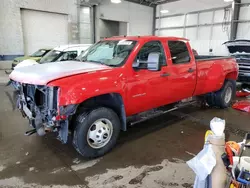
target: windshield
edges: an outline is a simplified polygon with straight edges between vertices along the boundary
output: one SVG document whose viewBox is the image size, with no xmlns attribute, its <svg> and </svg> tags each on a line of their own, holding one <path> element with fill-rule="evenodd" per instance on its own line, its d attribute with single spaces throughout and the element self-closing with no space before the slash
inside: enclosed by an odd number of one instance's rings
<svg viewBox="0 0 250 188">
<path fill-rule="evenodd" d="M 52 50 L 44 56 L 40 61 L 40 63 L 44 63 L 56 61 L 57 59 L 63 55 L 63 52 L 55 50 Z"/>
<path fill-rule="evenodd" d="M 46 63 L 60 61 L 74 60 L 77 56 L 77 52 L 76 50 L 72 51 L 68 51 L 64 52 L 55 50 L 53 50 L 51 51 L 44 56 L 40 61 L 40 63 Z"/>
<path fill-rule="evenodd" d="M 92 62 L 103 64 L 110 66 L 121 66 L 129 55 L 133 49 L 136 43 L 136 41 L 126 40 L 115 40 L 113 41 L 101 41 L 92 46 L 87 50 L 83 53 L 79 54 L 81 55 L 77 57 L 77 60 L 83 61 Z"/>
<path fill-rule="evenodd" d="M 33 57 L 41 57 L 47 53 L 48 51 L 49 50 L 45 50 L 41 49 L 37 51 L 30 56 Z"/>
</svg>

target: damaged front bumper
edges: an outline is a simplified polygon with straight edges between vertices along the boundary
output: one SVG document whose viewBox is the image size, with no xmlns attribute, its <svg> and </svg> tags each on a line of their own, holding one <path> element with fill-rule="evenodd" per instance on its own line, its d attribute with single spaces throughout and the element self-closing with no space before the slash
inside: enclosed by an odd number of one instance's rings
<svg viewBox="0 0 250 188">
<path fill-rule="evenodd" d="M 30 126 L 34 128 L 38 135 L 42 136 L 49 132 L 58 132 L 58 138 L 64 143 L 66 143 L 68 138 L 68 125 L 69 121 L 68 119 L 70 115 L 74 114 L 77 106 L 75 105 L 63 106 L 59 106 L 59 95 L 60 89 L 57 87 L 44 86 L 38 85 L 26 84 L 18 83 L 20 82 L 11 81 L 11 85 L 15 88 L 14 97 L 16 101 L 16 106 L 21 112 L 23 116 L 28 118 Z"/>
</svg>

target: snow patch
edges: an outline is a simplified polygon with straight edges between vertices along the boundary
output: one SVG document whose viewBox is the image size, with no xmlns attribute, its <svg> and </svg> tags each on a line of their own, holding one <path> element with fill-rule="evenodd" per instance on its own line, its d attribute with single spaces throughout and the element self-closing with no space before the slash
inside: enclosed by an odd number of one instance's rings
<svg viewBox="0 0 250 188">
<path fill-rule="evenodd" d="M 75 171 L 82 170 L 93 166 L 98 163 L 101 159 L 97 159 L 89 161 L 82 163 L 81 163 L 74 165 L 71 166 L 71 169 Z"/>
<path fill-rule="evenodd" d="M 63 167 L 61 168 L 57 168 L 53 170 L 50 174 L 55 174 L 63 171 L 67 168 Z"/>
<path fill-rule="evenodd" d="M 32 183 L 26 184 L 22 179 L 15 177 L 11 177 L 13 178 L 4 179 L 0 179 L 0 187 L 19 187 L 32 188 L 36 187 L 34 188 L 87 188 L 86 186 L 82 185 L 76 185 L 72 186 L 64 185 L 48 185 L 46 186 L 38 184 Z"/>
<path fill-rule="evenodd" d="M 0 165 L 0 172 L 4 170 L 6 167 L 2 165 Z"/>
<path fill-rule="evenodd" d="M 171 187 L 174 185 L 175 188 L 182 188 L 187 184 L 191 186 L 194 180 L 194 174 L 192 170 L 187 166 L 185 162 L 178 161 L 178 163 L 167 161 L 169 160 L 163 160 L 161 164 L 150 166 L 144 166 L 137 168 L 133 166 L 129 166 L 125 168 L 115 169 L 107 169 L 107 172 L 102 174 L 98 174 L 91 177 L 86 177 L 86 182 L 87 180 L 89 188 L 102 187 L 102 188 L 119 187 L 133 188 L 142 187 Z"/>
<path fill-rule="evenodd" d="M 30 167 L 29 170 L 30 172 L 35 170 L 35 168 L 34 167 Z"/>
</svg>

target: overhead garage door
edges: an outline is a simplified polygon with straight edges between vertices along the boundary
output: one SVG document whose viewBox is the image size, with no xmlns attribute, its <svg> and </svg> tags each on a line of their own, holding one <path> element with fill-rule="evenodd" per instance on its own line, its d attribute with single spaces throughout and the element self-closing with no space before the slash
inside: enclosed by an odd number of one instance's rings
<svg viewBox="0 0 250 188">
<path fill-rule="evenodd" d="M 26 55 L 32 54 L 32 53 L 40 48 L 50 47 L 54 47 L 63 44 L 67 44 L 68 42 L 68 16 L 64 14 L 51 13 L 31 10 L 21 9 L 22 24 L 24 41 L 24 51 Z"/>
</svg>

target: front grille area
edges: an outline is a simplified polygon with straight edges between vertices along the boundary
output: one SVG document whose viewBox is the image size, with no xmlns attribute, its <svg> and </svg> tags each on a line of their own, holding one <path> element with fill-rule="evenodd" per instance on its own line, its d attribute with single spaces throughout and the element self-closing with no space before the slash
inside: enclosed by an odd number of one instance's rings
<svg viewBox="0 0 250 188">
<path fill-rule="evenodd" d="M 24 104 L 31 111 L 33 118 L 40 121 L 41 122 L 52 126 L 53 120 L 52 120 L 57 114 L 58 109 L 57 105 L 58 93 L 58 88 L 56 87 L 52 87 L 36 85 L 28 84 L 23 84 L 13 81 L 12 80 L 12 85 L 13 85 L 18 94 L 18 99 L 17 101 L 21 111 Z"/>
<path fill-rule="evenodd" d="M 239 73 L 244 73 L 242 74 L 246 73 L 250 73 L 250 56 L 246 56 L 242 57 L 236 57 L 236 60 L 239 66 Z"/>
</svg>

